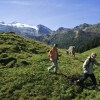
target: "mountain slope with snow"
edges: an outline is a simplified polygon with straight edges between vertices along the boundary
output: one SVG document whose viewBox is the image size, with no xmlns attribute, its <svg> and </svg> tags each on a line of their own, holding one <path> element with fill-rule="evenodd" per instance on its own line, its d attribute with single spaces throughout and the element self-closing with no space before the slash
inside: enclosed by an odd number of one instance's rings
<svg viewBox="0 0 100 100">
<path fill-rule="evenodd" d="M 0 22 L 0 32 L 14 32 L 23 36 L 29 37 L 33 38 L 31 37 L 45 35 L 53 33 L 51 32 L 53 31 L 45 26 L 41 25 L 33 26 L 21 23 L 17 22 L 14 22 L 7 24 L 4 22 Z"/>
</svg>

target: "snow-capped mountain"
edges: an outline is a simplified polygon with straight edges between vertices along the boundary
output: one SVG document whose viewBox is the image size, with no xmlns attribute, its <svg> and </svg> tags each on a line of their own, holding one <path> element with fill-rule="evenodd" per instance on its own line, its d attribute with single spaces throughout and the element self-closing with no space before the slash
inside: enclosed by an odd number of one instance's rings
<svg viewBox="0 0 100 100">
<path fill-rule="evenodd" d="M 37 30 L 39 29 L 35 26 L 33 26 L 29 25 L 16 22 L 13 22 L 7 25 L 9 25 L 15 27 L 13 26 L 17 27 L 21 28 L 19 27 L 25 28 L 23 27 L 33 28 Z"/>
<path fill-rule="evenodd" d="M 5 24 L 5 22 L 1 21 L 0 24 Z"/>
<path fill-rule="evenodd" d="M 0 32 L 14 32 L 23 36 L 30 37 L 39 36 L 48 35 L 46 34 L 51 34 L 52 32 L 52 30 L 43 25 L 41 25 L 33 26 L 21 23 L 17 22 L 14 22 L 7 24 L 4 22 L 0 22 Z"/>
<path fill-rule="evenodd" d="M 53 32 L 52 30 L 48 28 L 43 25 L 39 24 L 38 26 L 37 24 L 38 32 L 38 33 L 44 35 L 45 33 L 45 35 L 49 34 Z"/>
</svg>

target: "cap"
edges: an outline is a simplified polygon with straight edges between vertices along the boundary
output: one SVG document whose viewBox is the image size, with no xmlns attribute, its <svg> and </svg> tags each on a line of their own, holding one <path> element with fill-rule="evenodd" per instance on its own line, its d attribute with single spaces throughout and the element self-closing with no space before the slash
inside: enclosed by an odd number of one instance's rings
<svg viewBox="0 0 100 100">
<path fill-rule="evenodd" d="M 96 53 L 92 53 L 91 56 L 94 57 L 95 56 L 96 58 L 97 54 Z"/>
<path fill-rule="evenodd" d="M 54 44 L 54 47 L 58 47 L 58 44 Z"/>
</svg>

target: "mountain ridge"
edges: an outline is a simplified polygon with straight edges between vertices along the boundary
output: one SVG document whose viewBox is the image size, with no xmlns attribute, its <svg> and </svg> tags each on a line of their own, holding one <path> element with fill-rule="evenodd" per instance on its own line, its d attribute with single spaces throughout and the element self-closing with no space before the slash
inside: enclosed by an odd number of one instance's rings
<svg viewBox="0 0 100 100">
<path fill-rule="evenodd" d="M 85 23 L 81 24 L 80 25 L 73 28 L 68 28 L 60 27 L 56 30 L 54 31 L 45 26 L 40 24 L 34 27 L 29 25 L 16 22 L 12 22 L 10 25 L 10 26 L 5 24 L 4 22 L 1 22 L 0 27 L 0 31 L 3 32 L 15 32 L 15 33 L 25 37 L 28 37 L 39 41 L 44 42 L 51 45 L 52 44 L 56 43 L 59 44 L 60 49 L 61 48 L 67 48 L 71 45 L 75 45 L 76 47 L 76 51 L 79 52 L 83 52 L 92 48 L 96 47 L 100 45 L 100 23 L 96 24 L 89 24 Z"/>
<path fill-rule="evenodd" d="M 83 52 L 90 49 L 100 45 L 100 24 L 96 24 L 92 25 L 84 23 L 85 24 L 82 24 L 73 28 L 74 29 L 70 29 L 62 27 L 58 28 L 58 30 L 53 32 L 53 34 L 48 36 L 42 37 L 41 35 L 39 39 L 39 36 L 37 40 L 39 40 L 48 44 L 52 44 L 56 43 L 59 44 L 60 49 L 61 48 L 67 48 L 71 45 L 77 46 L 76 47 L 76 51 L 81 52 Z"/>
</svg>

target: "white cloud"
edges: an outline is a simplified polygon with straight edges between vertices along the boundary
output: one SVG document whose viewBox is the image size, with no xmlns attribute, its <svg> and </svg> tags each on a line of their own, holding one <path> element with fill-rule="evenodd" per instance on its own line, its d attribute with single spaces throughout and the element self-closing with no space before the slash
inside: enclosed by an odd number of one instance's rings
<svg viewBox="0 0 100 100">
<path fill-rule="evenodd" d="M 20 1 L 22 0 L 18 1 L 20 0 L 15 0 L 10 3 L 21 5 L 25 5 L 28 6 L 26 5 L 31 5 L 31 3 L 26 1 Z"/>
<path fill-rule="evenodd" d="M 9 4 L 22 5 L 27 6 L 32 5 L 31 1 L 30 3 L 29 0 L 28 1 L 24 0 L 3 0 L 1 1 L 0 2 L 1 3 Z"/>
</svg>

